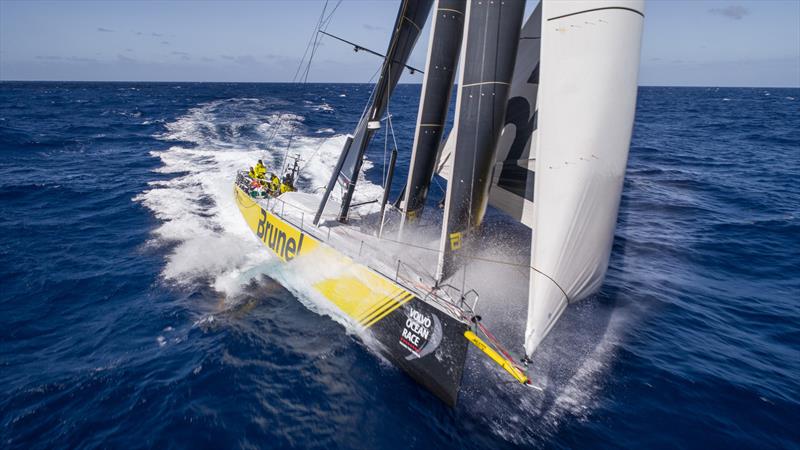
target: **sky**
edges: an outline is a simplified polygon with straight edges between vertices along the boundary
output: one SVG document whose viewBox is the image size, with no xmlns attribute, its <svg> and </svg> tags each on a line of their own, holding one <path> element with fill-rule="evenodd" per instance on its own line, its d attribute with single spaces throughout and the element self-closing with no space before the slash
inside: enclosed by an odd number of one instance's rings
<svg viewBox="0 0 800 450">
<path fill-rule="evenodd" d="M 292 81 L 323 6 L 325 0 L 261 1 L 34 1 L 0 0 L 0 80 L 170 81 L 232 81 L 253 82 Z M 800 86 L 800 0 L 716 1 L 688 0 L 649 0 L 646 4 L 640 75 L 640 85 L 681 86 Z M 344 0 L 333 16 L 327 31 L 381 53 L 385 51 L 399 2 L 383 0 Z M 314 58 L 309 82 L 368 82 L 381 64 L 380 58 L 359 51 L 326 37 Z M 424 30 L 409 64 L 424 69 L 429 23 Z M 423 76 L 406 74 L 401 82 L 420 83 Z M 528 0 L 528 14 L 537 2 Z M 329 9 L 338 1 L 329 0 Z"/>
</svg>

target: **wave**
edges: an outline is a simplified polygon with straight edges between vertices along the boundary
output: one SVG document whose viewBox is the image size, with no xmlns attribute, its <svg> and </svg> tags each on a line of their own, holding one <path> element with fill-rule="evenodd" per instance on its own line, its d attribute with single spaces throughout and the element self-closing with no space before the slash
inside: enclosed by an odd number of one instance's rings
<svg viewBox="0 0 800 450">
<path fill-rule="evenodd" d="M 167 131 L 155 137 L 163 141 L 178 141 L 167 150 L 150 152 L 163 163 L 155 172 L 174 175 L 169 179 L 149 182 L 149 188 L 133 199 L 150 210 L 162 222 L 153 233 L 150 245 L 170 247 L 162 275 L 166 280 L 180 284 L 206 282 L 232 300 L 250 280 L 261 275 L 277 276 L 270 254 L 263 248 L 244 222 L 235 203 L 232 185 L 236 173 L 262 158 L 269 171 L 282 172 L 285 155 L 301 157 L 301 171 L 297 186 L 303 191 L 314 191 L 326 185 L 346 138 L 343 134 L 325 138 L 304 136 L 303 116 L 274 109 L 274 102 L 257 99 L 225 99 L 202 104 L 172 122 L 165 124 Z M 377 198 L 383 190 L 362 177 L 354 201 Z M 365 160 L 364 169 L 369 170 L 373 165 Z M 339 192 L 333 192 L 333 198 L 337 199 Z M 292 135 L 291 147 L 286 147 Z M 269 270 L 258 271 L 261 266 Z"/>
</svg>

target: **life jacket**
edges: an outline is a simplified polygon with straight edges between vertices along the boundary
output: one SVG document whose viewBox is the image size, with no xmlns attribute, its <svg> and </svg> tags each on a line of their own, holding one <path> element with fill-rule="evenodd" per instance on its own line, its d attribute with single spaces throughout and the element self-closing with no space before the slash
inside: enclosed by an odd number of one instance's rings
<svg viewBox="0 0 800 450">
<path fill-rule="evenodd" d="M 254 167 L 254 171 L 256 178 L 264 178 L 266 174 L 266 169 L 264 165 L 259 163 Z"/>
</svg>

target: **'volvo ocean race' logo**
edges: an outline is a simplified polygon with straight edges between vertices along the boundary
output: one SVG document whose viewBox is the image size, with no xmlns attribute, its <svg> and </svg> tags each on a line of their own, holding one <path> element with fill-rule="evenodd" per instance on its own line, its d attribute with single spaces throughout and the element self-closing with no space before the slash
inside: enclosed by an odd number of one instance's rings
<svg viewBox="0 0 800 450">
<path fill-rule="evenodd" d="M 405 309 L 406 320 L 399 341 L 400 345 L 407 349 L 411 354 L 407 355 L 405 359 L 410 360 L 423 357 L 431 353 L 436 350 L 440 344 L 442 339 L 442 326 L 440 321 L 435 314 L 428 314 L 423 311 L 406 305 Z"/>
</svg>

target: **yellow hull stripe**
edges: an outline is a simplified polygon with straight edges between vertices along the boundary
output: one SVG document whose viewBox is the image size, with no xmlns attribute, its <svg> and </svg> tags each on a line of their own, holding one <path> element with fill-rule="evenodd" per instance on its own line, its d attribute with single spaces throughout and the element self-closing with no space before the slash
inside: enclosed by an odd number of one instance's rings
<svg viewBox="0 0 800 450">
<path fill-rule="evenodd" d="M 391 299 L 390 299 L 358 322 L 366 326 L 379 316 L 381 316 L 388 310 L 399 303 L 404 302 L 408 297 L 413 295 L 408 293 L 404 293 L 399 296 Z"/>
<path fill-rule="evenodd" d="M 401 306 L 409 301 L 414 298 L 413 294 L 408 294 L 404 299 L 396 303 L 387 310 L 363 326 L 367 327 L 367 328 L 372 326 L 381 320 L 389 314 Z"/>
<path fill-rule="evenodd" d="M 362 314 L 356 319 L 359 323 L 363 323 L 387 306 L 394 300 L 398 297 L 404 294 L 404 291 L 398 290 L 393 296 L 387 297 L 382 301 Z"/>
<path fill-rule="evenodd" d="M 236 186 L 234 190 L 235 199 L 242 215 L 248 226 L 269 250 L 284 262 L 297 264 L 296 269 L 312 287 L 354 321 L 367 327 L 373 326 L 399 307 L 414 298 L 414 295 L 392 281 L 322 243 L 279 217 L 264 210 L 252 197 Z M 304 265 L 302 261 L 313 261 L 313 264 Z"/>
</svg>

